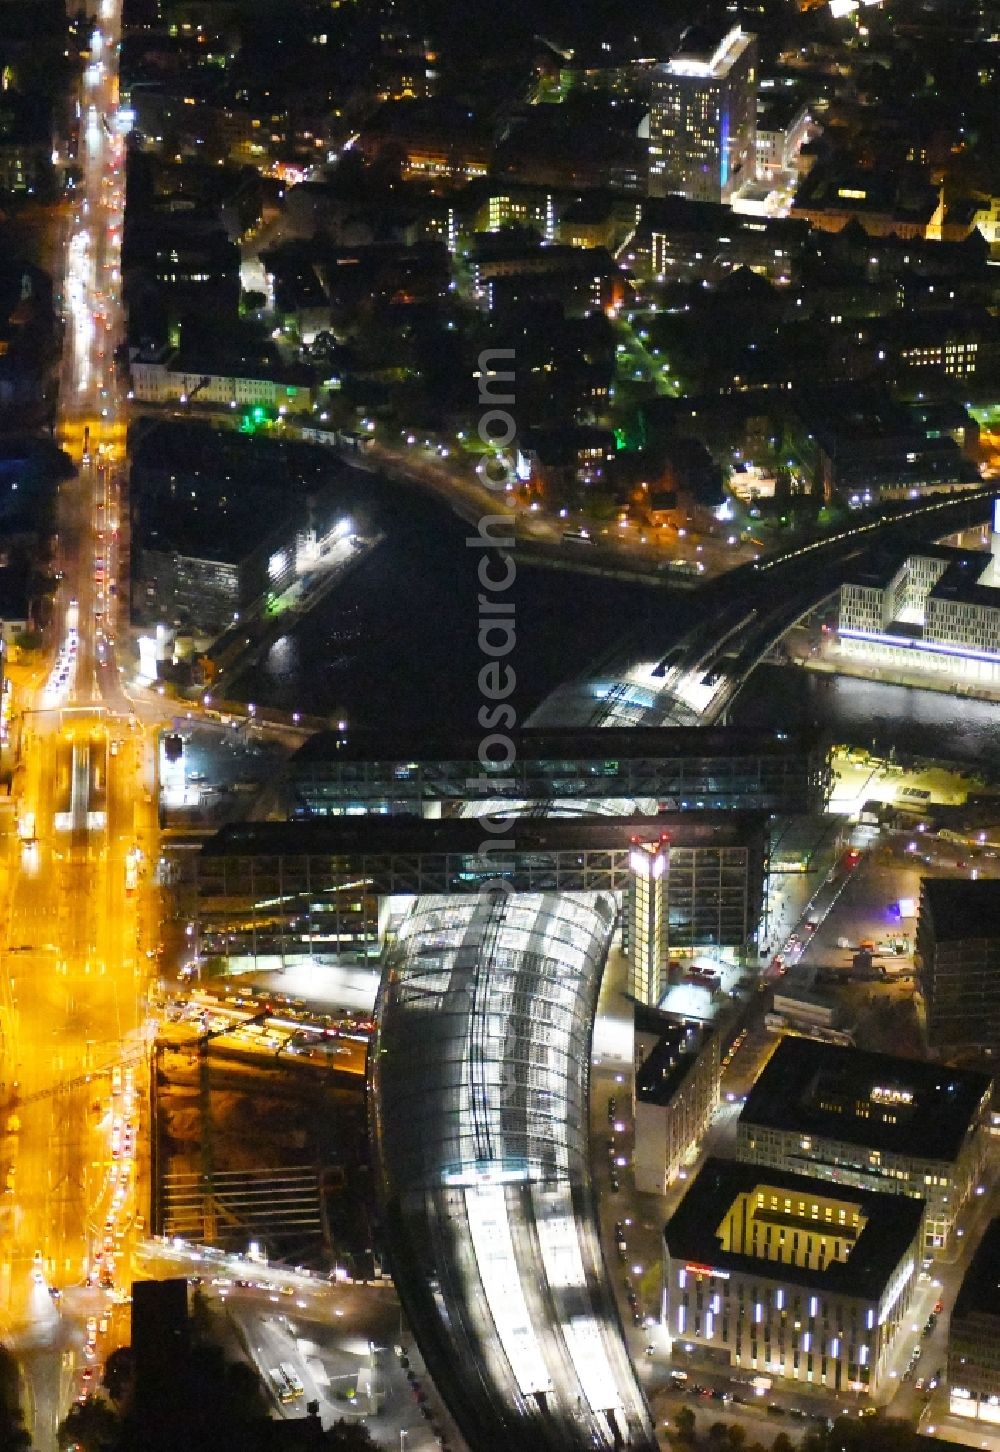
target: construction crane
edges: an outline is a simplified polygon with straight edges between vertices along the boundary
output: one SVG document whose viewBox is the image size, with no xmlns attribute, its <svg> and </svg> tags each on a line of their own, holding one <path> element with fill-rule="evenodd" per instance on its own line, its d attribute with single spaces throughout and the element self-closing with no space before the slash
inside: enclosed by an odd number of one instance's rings
<svg viewBox="0 0 1000 1452">
<path fill-rule="evenodd" d="M 214 1161 L 211 1118 L 211 1090 L 208 1051 L 213 1040 L 240 1029 L 261 1023 L 273 1015 L 273 1006 L 266 1005 L 251 1016 L 204 1032 L 197 1038 L 199 1086 L 199 1121 L 201 1137 L 201 1160 L 203 1223 L 204 1236 L 207 1244 L 214 1240 L 216 1204 L 214 1193 Z"/>
</svg>

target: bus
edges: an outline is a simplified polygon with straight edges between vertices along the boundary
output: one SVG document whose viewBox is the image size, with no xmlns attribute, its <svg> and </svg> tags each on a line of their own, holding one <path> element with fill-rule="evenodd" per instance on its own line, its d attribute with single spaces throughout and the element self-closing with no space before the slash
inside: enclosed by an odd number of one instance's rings
<svg viewBox="0 0 1000 1452">
<path fill-rule="evenodd" d="M 290 1363 L 285 1362 L 280 1364 L 279 1369 L 284 1377 L 286 1382 L 292 1393 L 292 1395 L 296 1397 L 304 1393 L 304 1387 L 302 1382 L 294 1368 Z"/>
<path fill-rule="evenodd" d="M 285 1404 L 293 1400 L 296 1394 L 291 1387 L 279 1366 L 269 1369 L 269 1376 L 280 1401 Z"/>
</svg>

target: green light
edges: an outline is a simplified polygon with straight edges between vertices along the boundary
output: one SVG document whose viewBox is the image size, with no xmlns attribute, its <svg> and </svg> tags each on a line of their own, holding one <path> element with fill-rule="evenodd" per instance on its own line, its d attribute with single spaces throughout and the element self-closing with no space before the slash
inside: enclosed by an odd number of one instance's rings
<svg viewBox="0 0 1000 1452">
<path fill-rule="evenodd" d="M 259 423 L 263 422 L 266 417 L 266 412 L 263 406 L 258 405 L 253 408 L 252 415 L 254 422 Z"/>
</svg>

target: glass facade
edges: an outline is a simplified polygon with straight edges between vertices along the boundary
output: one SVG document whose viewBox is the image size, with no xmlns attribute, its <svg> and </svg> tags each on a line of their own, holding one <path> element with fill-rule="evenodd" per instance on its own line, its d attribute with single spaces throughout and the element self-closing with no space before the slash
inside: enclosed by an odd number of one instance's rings
<svg viewBox="0 0 1000 1452">
<path fill-rule="evenodd" d="M 498 890 L 459 898 L 444 895 L 421 898 L 402 922 L 383 975 L 371 1063 L 371 1107 L 386 1234 L 396 1285 L 428 1366 L 470 1445 L 547 1450 L 632 1447 L 652 1452 L 656 1437 L 608 1295 L 589 1183 L 587 1108 L 591 1026 L 598 985 L 617 920 L 617 903 L 605 894 L 510 893 Z"/>
<path fill-rule="evenodd" d="M 435 742 L 405 743 L 388 735 L 346 740 L 334 735 L 315 737 L 289 764 L 283 786 L 284 808 L 288 817 L 365 814 L 455 814 L 464 804 L 482 801 L 568 803 L 612 799 L 643 803 L 648 812 L 735 810 L 804 814 L 823 810 L 830 787 L 826 751 L 806 742 L 731 735 L 727 730 L 666 730 L 653 742 L 648 728 L 599 730 L 525 731 L 513 739 L 515 756 L 509 767 L 483 767 L 478 758 L 478 742 L 459 738 Z"/>
<path fill-rule="evenodd" d="M 475 895 L 487 883 L 501 878 L 515 892 L 606 892 L 625 897 L 632 877 L 628 823 L 596 829 L 592 824 L 550 823 L 542 834 L 516 823 L 516 849 L 488 855 L 475 822 L 418 822 L 418 835 L 392 851 L 387 838 L 398 835 L 377 822 L 367 842 L 347 851 L 352 831 L 346 831 L 339 851 L 311 850 L 307 837 L 314 825 L 257 824 L 247 834 L 222 832 L 195 860 L 201 955 L 250 958 L 262 966 L 278 967 L 293 958 L 376 960 L 414 899 L 439 893 Z M 689 834 L 706 845 L 672 846 L 662 922 L 672 949 L 689 952 L 699 947 L 729 947 L 744 951 L 754 938 L 761 910 L 765 867 L 765 840 L 759 823 L 743 828 L 749 845 L 711 846 L 717 828 L 701 825 Z M 341 836 L 338 827 L 316 823 L 322 835 Z M 476 843 L 479 850 L 459 850 L 463 836 Z M 458 837 L 454 850 L 441 850 L 446 838 Z M 724 826 L 731 834 L 737 825 L 732 819 Z"/>
</svg>

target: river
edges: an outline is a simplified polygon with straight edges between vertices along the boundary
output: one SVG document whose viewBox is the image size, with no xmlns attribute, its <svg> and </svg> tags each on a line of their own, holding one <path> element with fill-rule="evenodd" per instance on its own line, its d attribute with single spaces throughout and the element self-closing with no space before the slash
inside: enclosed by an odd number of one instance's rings
<svg viewBox="0 0 1000 1452">
<path fill-rule="evenodd" d="M 796 667 L 768 666 L 756 671 L 735 704 L 729 719 L 747 726 L 780 729 L 802 722 L 819 724 L 835 740 L 885 753 L 892 747 L 905 756 L 922 756 L 974 764 L 990 775 L 1000 779 L 1000 707 L 994 703 L 884 683 L 815 673 Z"/>
<path fill-rule="evenodd" d="M 346 506 L 386 532 L 387 538 L 315 611 L 277 641 L 263 661 L 231 688 L 234 697 L 280 708 L 346 718 L 354 727 L 473 730 L 482 696 L 477 677 L 485 659 L 478 645 L 478 551 L 466 546 L 470 529 L 437 499 L 369 474 L 346 469 L 338 481 Z M 994 704 L 854 678 L 821 675 L 790 667 L 764 666 L 754 674 L 729 716 L 735 724 L 778 730 L 799 722 L 816 722 L 836 740 L 870 748 L 974 762 L 1000 778 L 1000 709 Z M 518 563 L 515 550 L 516 577 L 506 598 L 513 604 L 517 640 L 509 661 L 518 676 L 514 705 L 521 722 L 552 688 L 588 667 L 628 631 L 654 621 L 660 637 L 671 612 L 679 624 L 692 610 L 691 596 L 672 598 L 662 589 Z"/>
<path fill-rule="evenodd" d="M 476 729 L 476 714 L 482 699 L 477 677 L 485 659 L 478 645 L 478 551 L 465 545 L 471 530 L 437 499 L 371 475 L 350 471 L 343 487 L 345 508 L 361 512 L 388 537 L 317 609 L 277 641 L 263 661 L 226 691 L 231 697 L 288 710 L 343 717 L 357 728 Z M 554 686 L 584 668 L 619 639 L 625 630 L 670 607 L 663 589 L 528 565 L 513 551 L 516 576 L 510 590 L 496 597 L 513 603 L 517 645 L 509 658 L 518 679 L 513 703 L 520 722 Z"/>
</svg>

